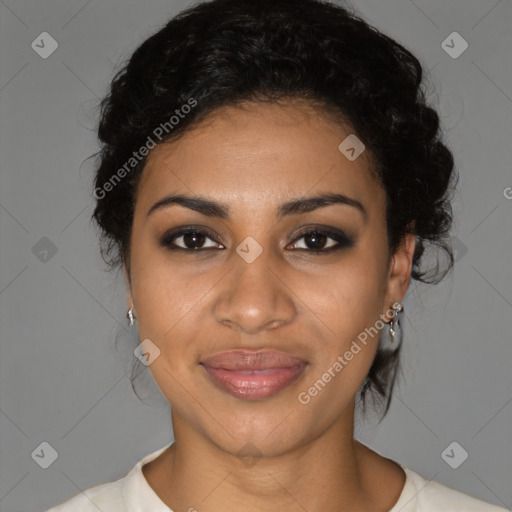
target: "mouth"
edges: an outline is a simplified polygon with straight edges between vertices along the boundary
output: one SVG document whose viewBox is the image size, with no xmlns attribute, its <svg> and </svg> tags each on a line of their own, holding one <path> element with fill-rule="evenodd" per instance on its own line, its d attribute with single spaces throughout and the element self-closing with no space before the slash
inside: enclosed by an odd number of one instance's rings
<svg viewBox="0 0 512 512">
<path fill-rule="evenodd" d="M 207 359 L 200 363 L 206 371 L 213 383 L 220 389 L 234 397 L 249 400 L 254 400 L 267 398 L 276 394 L 289 386 L 303 374 L 308 365 L 304 360 L 282 352 L 268 351 L 257 352 L 243 351 L 232 351 L 222 353 Z"/>
</svg>

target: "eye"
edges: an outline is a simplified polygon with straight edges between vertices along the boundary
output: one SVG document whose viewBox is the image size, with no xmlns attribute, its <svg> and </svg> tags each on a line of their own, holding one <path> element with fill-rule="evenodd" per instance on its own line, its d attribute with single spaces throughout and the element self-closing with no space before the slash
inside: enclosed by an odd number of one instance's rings
<svg viewBox="0 0 512 512">
<path fill-rule="evenodd" d="M 165 234 L 161 241 L 161 245 L 170 250 L 199 251 L 207 249 L 223 247 L 212 239 L 215 238 L 207 232 L 197 229 L 189 228 L 175 231 Z M 212 245 L 203 245 L 208 240 L 212 241 Z"/>
<path fill-rule="evenodd" d="M 302 250 L 315 253 L 326 253 L 346 247 L 352 247 L 355 242 L 342 231 L 331 228 L 327 229 L 319 227 L 303 231 L 288 248 Z M 222 245 L 214 240 L 214 236 L 204 230 L 191 227 L 190 228 L 173 231 L 166 233 L 160 241 L 161 245 L 165 247 L 169 250 L 193 251 L 197 252 L 209 249 L 224 249 Z M 298 243 L 302 238 L 304 242 Z M 210 244 L 205 245 L 209 240 Z"/>
<path fill-rule="evenodd" d="M 297 249 L 304 250 L 315 253 L 326 253 L 338 250 L 347 247 L 351 247 L 355 244 L 353 240 L 340 230 L 319 228 L 314 228 L 302 232 L 298 238 L 296 238 L 291 249 Z M 303 239 L 302 247 L 296 241 Z"/>
</svg>

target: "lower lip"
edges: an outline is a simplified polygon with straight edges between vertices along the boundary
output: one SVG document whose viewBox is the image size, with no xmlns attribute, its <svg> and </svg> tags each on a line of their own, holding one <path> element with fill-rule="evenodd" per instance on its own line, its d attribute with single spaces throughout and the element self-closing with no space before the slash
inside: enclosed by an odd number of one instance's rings
<svg viewBox="0 0 512 512">
<path fill-rule="evenodd" d="M 306 368 L 305 364 L 292 367 L 263 370 L 244 371 L 240 370 L 229 370 L 209 367 L 203 364 L 203 366 L 217 386 L 231 395 L 238 398 L 249 400 L 253 400 L 267 398 L 286 388 L 300 376 Z"/>
</svg>

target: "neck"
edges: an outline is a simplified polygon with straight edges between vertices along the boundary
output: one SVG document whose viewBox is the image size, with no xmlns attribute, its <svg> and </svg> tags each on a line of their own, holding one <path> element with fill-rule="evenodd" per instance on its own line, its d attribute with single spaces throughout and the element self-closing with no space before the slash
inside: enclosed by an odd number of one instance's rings
<svg viewBox="0 0 512 512">
<path fill-rule="evenodd" d="M 226 451 L 202 434 L 193 429 L 178 416 L 173 414 L 175 442 L 156 465 L 146 464 L 144 471 L 147 480 L 165 504 L 174 510 L 185 510 L 206 512 L 222 510 L 243 510 L 247 512 L 268 512 L 280 509 L 293 511 L 324 512 L 389 510 L 397 500 L 405 479 L 401 472 L 399 486 L 388 485 L 391 481 L 382 477 L 382 470 L 389 475 L 392 463 L 384 459 L 353 439 L 353 419 L 354 411 L 353 407 L 319 437 L 301 446 L 276 456 L 241 459 L 237 454 Z M 397 482 L 396 466 L 393 481 Z M 374 501 L 377 492 L 380 502 Z"/>
</svg>

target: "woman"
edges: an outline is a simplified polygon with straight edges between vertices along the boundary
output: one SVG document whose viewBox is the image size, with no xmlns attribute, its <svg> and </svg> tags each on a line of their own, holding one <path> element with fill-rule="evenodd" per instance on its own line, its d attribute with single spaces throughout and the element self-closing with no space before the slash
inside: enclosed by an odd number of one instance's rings
<svg viewBox="0 0 512 512">
<path fill-rule="evenodd" d="M 388 411 L 401 345 L 400 312 L 411 279 L 437 283 L 454 263 L 447 241 L 451 222 L 450 198 L 456 183 L 452 154 L 440 139 L 438 114 L 424 102 L 421 65 L 407 50 L 341 7 L 312 0 L 213 0 L 180 14 L 136 50 L 126 67 L 114 78 L 110 94 L 103 100 L 99 136 L 103 145 L 93 193 L 97 201 L 94 218 L 102 230 L 104 255 L 113 267 L 121 264 L 126 278 L 128 318 L 138 328 L 141 356 L 171 406 L 175 441 L 144 458 L 123 479 L 93 487 L 50 511 L 320 511 L 493 511 L 504 510 L 422 478 L 410 469 L 384 457 L 354 439 L 354 411 L 358 397 Z M 437 275 L 421 268 L 423 251 L 431 243 L 450 255 L 449 267 Z"/>
</svg>

